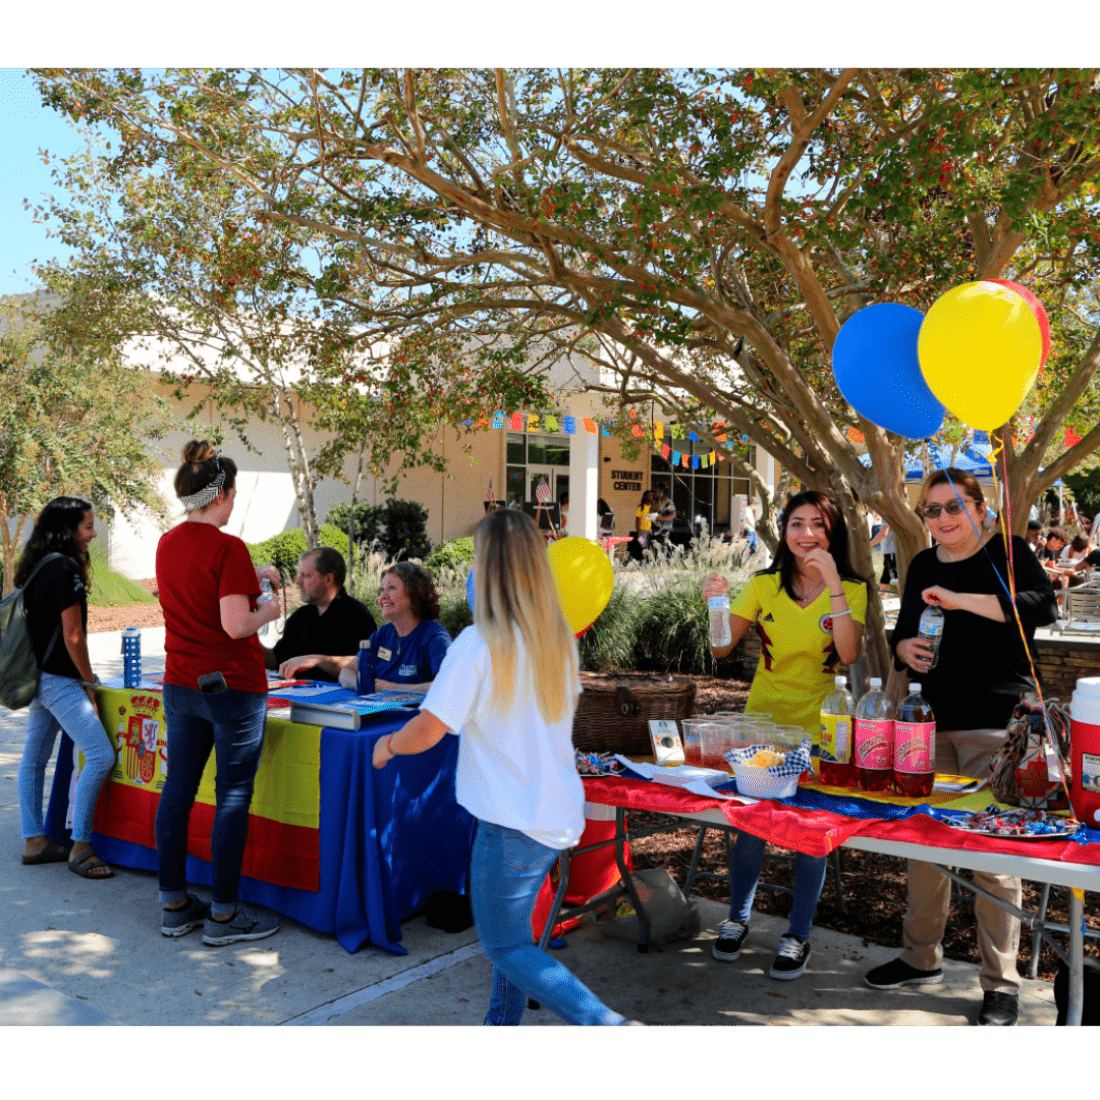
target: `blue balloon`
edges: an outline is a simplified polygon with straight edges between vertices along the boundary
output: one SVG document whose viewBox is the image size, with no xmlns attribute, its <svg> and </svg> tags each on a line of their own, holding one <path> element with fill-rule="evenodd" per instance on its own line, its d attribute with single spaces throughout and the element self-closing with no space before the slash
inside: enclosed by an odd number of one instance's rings
<svg viewBox="0 0 1100 1100">
<path fill-rule="evenodd" d="M 865 308 L 850 316 L 839 331 L 832 350 L 834 376 L 844 398 L 864 418 L 887 430 L 912 439 L 923 439 L 935 434 L 943 423 L 945 408 L 932 394 L 921 372 L 917 352 L 918 336 L 924 316 L 919 310 L 898 303 L 880 303 Z"/>
<path fill-rule="evenodd" d="M 472 567 L 467 577 L 466 588 L 466 596 L 468 605 L 471 612 L 475 611 L 475 598 L 474 575 Z"/>
</svg>

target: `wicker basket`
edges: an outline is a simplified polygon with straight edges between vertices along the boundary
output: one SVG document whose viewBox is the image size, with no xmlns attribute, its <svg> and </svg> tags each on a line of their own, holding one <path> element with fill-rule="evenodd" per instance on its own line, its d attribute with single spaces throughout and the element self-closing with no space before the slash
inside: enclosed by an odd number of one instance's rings
<svg viewBox="0 0 1100 1100">
<path fill-rule="evenodd" d="M 575 748 L 585 751 L 631 754 L 646 754 L 652 751 L 647 722 L 654 719 L 675 720 L 691 717 L 696 691 L 695 682 L 689 678 L 639 673 L 608 674 L 581 672 L 582 690 L 573 722 L 573 741 Z"/>
</svg>

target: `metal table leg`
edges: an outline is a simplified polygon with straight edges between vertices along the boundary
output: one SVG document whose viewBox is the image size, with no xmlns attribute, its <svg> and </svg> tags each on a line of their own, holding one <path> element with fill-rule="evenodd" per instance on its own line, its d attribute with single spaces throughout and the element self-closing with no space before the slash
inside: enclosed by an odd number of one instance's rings
<svg viewBox="0 0 1100 1100">
<path fill-rule="evenodd" d="M 1083 934 L 1082 930 L 1084 895 L 1084 890 L 1077 888 L 1071 888 L 1069 908 L 1069 938 L 1070 956 L 1068 990 L 1067 1026 L 1080 1026 L 1082 1020 L 1083 1004 Z"/>
</svg>

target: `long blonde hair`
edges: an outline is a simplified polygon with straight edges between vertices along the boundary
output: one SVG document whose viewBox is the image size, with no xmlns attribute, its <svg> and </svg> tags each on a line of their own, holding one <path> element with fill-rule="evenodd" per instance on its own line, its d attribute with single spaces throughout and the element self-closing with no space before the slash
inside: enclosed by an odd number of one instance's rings
<svg viewBox="0 0 1100 1100">
<path fill-rule="evenodd" d="M 579 664 L 575 639 L 564 616 L 542 536 L 529 516 L 512 508 L 490 512 L 475 528 L 475 598 L 474 621 L 490 652 L 494 680 L 493 703 L 507 711 L 519 690 L 533 693 L 540 715 L 549 724 L 559 722 L 576 708 Z M 523 685 L 516 684 L 516 629 L 528 656 L 531 682 Z"/>
</svg>

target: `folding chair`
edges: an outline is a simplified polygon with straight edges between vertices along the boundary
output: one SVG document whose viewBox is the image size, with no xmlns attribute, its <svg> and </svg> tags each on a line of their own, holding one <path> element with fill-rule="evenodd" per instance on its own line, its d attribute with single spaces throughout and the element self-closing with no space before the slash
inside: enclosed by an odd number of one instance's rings
<svg viewBox="0 0 1100 1100">
<path fill-rule="evenodd" d="M 1074 631 L 1091 633 L 1100 631 L 1100 588 L 1085 585 L 1077 588 L 1067 589 L 1064 594 L 1063 616 L 1057 624 L 1060 632 Z"/>
</svg>

